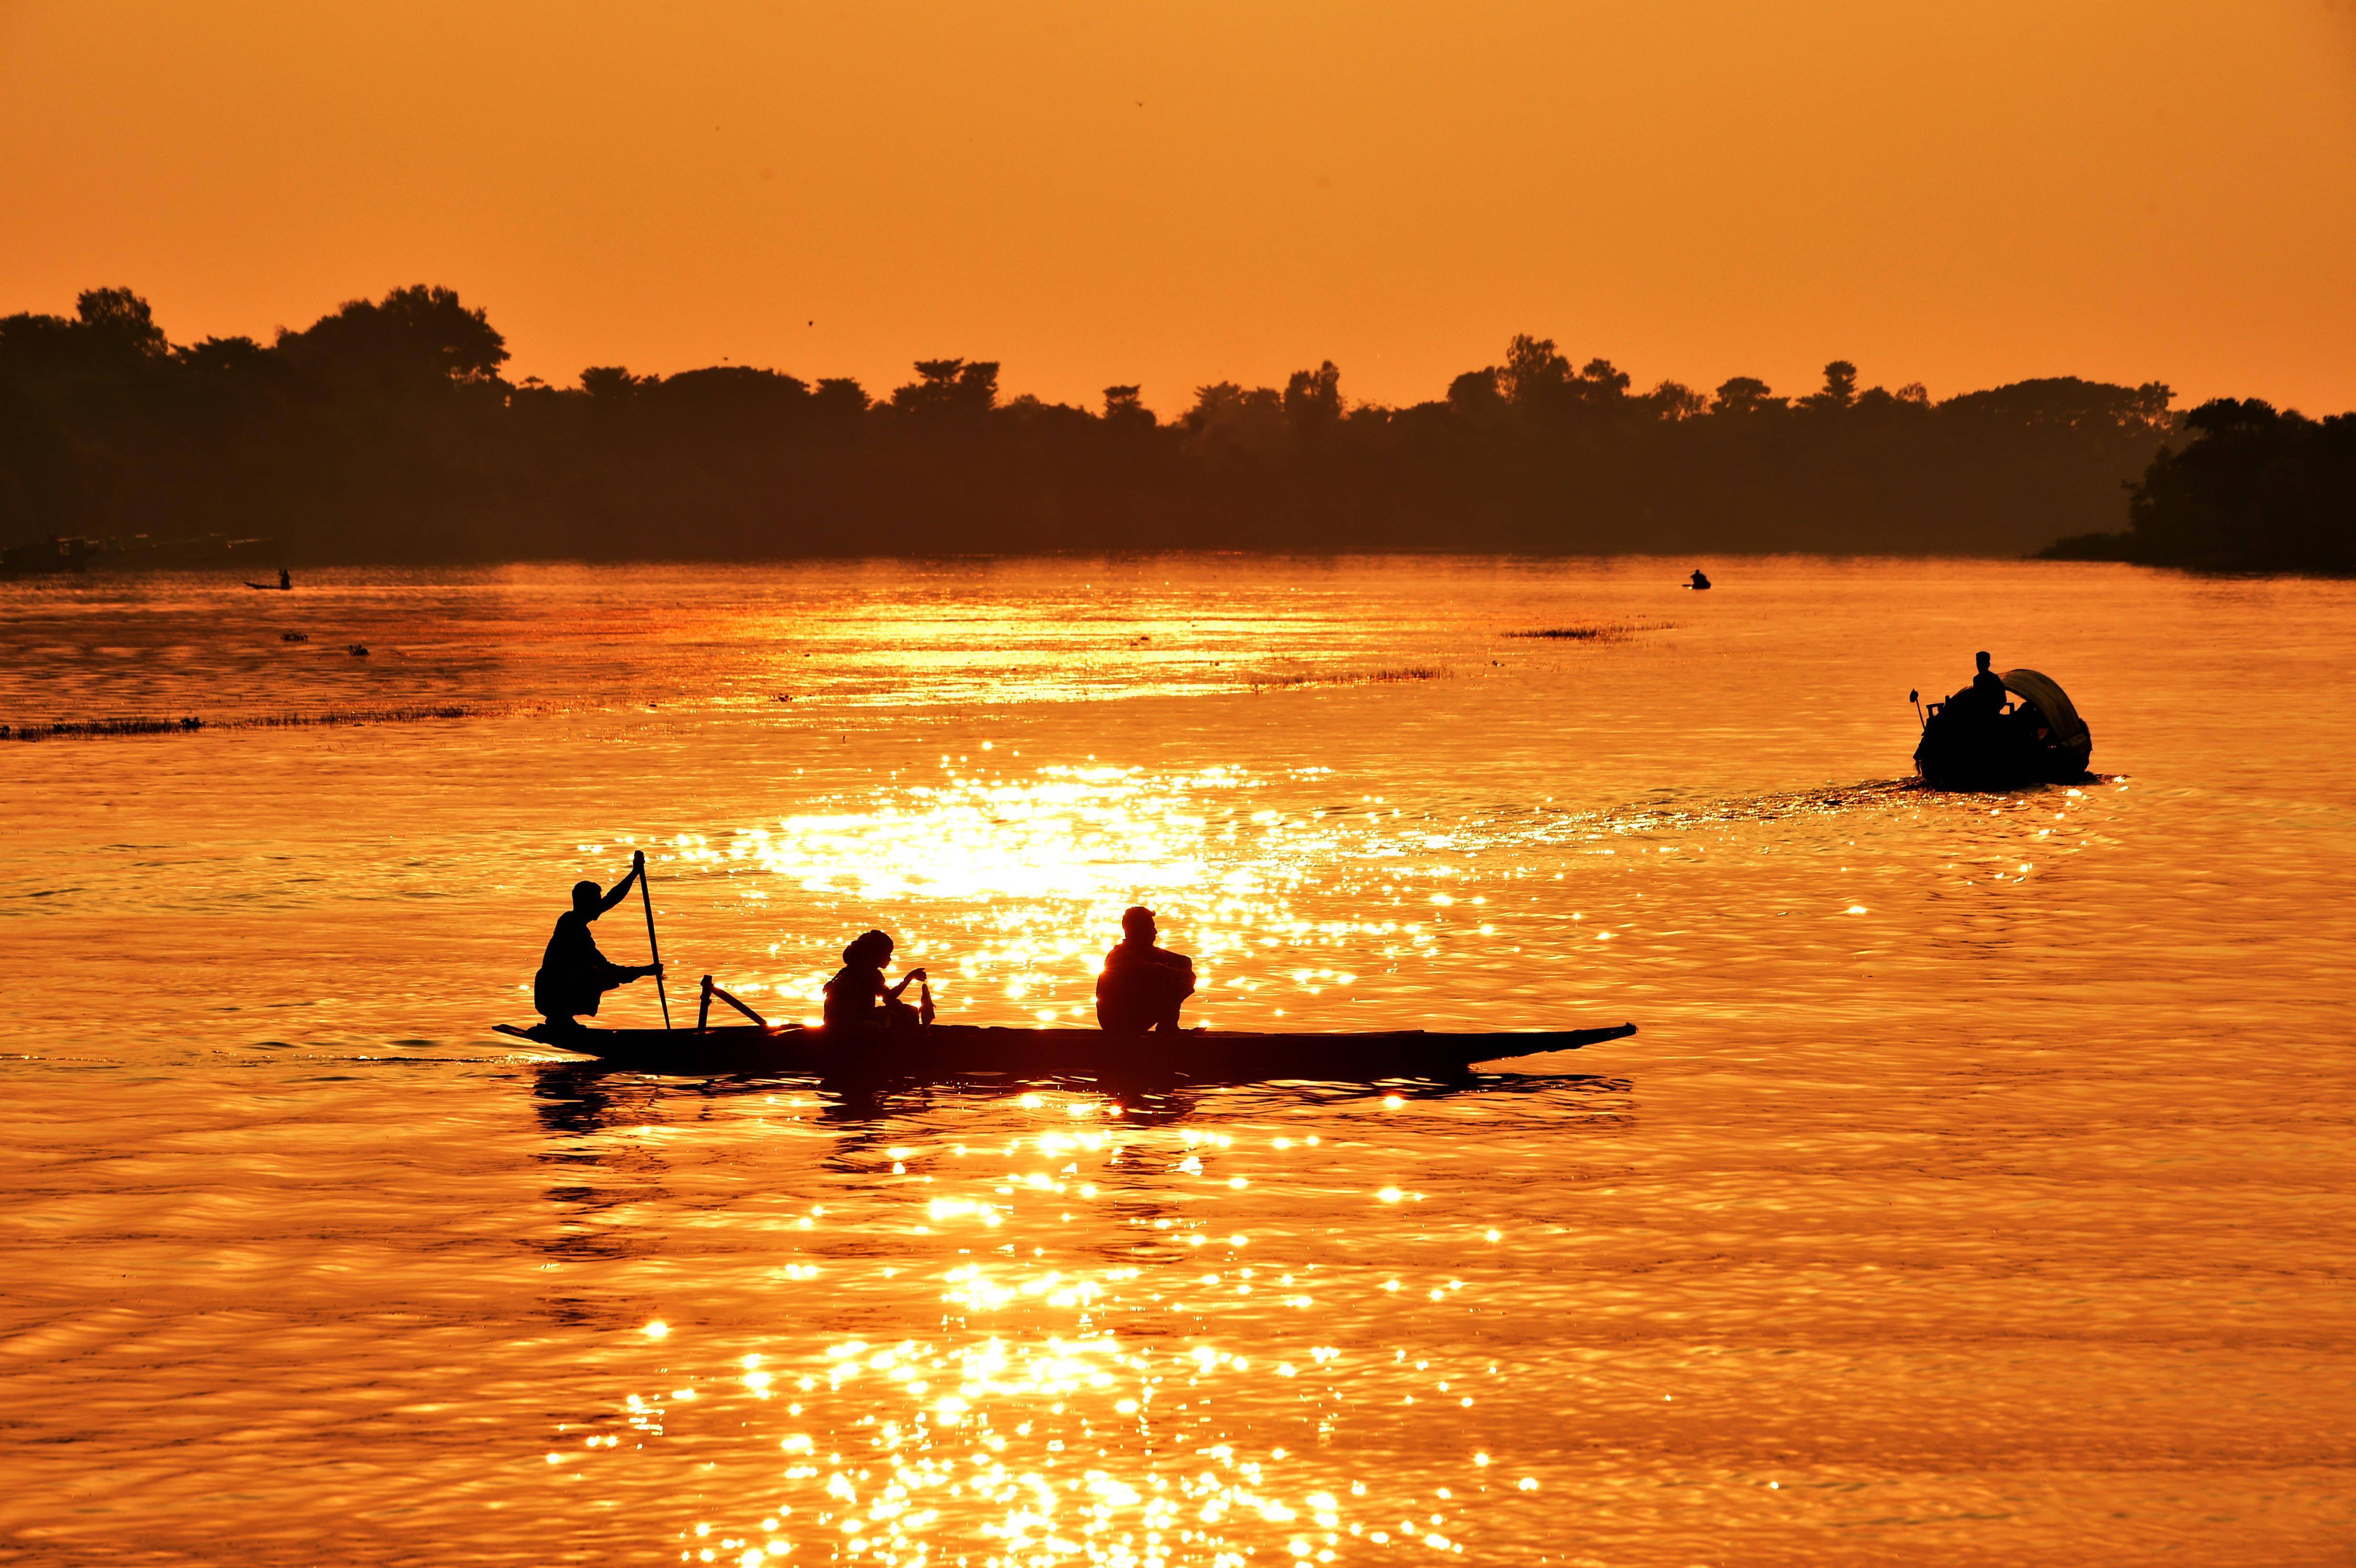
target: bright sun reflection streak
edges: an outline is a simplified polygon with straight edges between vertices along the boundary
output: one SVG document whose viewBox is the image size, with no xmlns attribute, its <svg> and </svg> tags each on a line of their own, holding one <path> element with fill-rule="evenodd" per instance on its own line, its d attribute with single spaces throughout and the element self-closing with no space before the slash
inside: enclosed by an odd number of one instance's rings
<svg viewBox="0 0 2356 1568">
<path fill-rule="evenodd" d="M 754 834 L 757 863 L 812 891 L 849 891 L 869 899 L 907 897 L 1104 899 L 1142 886 L 1194 893 L 1214 881 L 1208 817 L 1193 814 L 1201 798 L 1254 787 L 1243 774 L 1226 770 L 1148 779 L 1130 769 L 1044 768 L 1032 779 L 958 779 L 940 785 L 913 787 L 874 810 L 798 816 Z"/>
<path fill-rule="evenodd" d="M 1474 1369 L 1459 1357 L 1419 1360 L 1314 1342 L 1333 1328 L 1314 1302 L 1342 1284 L 1312 1262 L 1245 1261 L 1248 1233 L 1185 1236 L 1220 1251 L 1179 1251 L 1162 1217 L 1140 1264 L 1059 1263 L 1033 1246 L 1009 1246 L 986 1262 L 963 1254 L 931 1272 L 941 1330 L 890 1342 L 840 1338 L 816 1350 L 766 1354 L 735 1348 L 700 1372 L 664 1368 L 665 1390 L 628 1396 L 617 1416 L 645 1442 L 684 1422 L 680 1436 L 766 1452 L 774 1481 L 735 1485 L 678 1531 L 680 1562 L 752 1564 L 832 1562 L 916 1568 L 952 1563 L 1027 1568 L 1244 1568 L 1252 1563 L 1359 1561 L 1368 1549 L 1462 1559 L 1492 1456 L 1488 1445 L 1464 1442 L 1447 1487 L 1369 1487 L 1348 1455 L 1323 1447 L 1371 1377 L 1418 1391 L 1399 1403 L 1418 1423 L 1473 1406 Z M 1192 1125 L 1112 1125 L 1067 1115 L 1073 1105 L 1109 1104 L 1087 1093 L 1044 1092 L 1008 1096 L 1030 1119 L 985 1143 L 878 1144 L 882 1160 L 925 1159 L 955 1186 L 938 1195 L 898 1188 L 924 1205 L 913 1214 L 960 1242 L 1098 1195 L 1081 1174 L 1149 1168 L 1174 1190 L 1235 1194 L 1219 1164 L 1250 1157 L 1308 1163 L 1344 1157 L 1321 1134 L 1285 1138 Z M 1315 1430 L 1304 1456 L 1228 1428 L 1230 1412 L 1277 1398 Z M 1463 1279 L 1415 1277 L 1390 1310 L 1462 1291 Z M 1235 1350 L 1216 1313 L 1224 1302 L 1253 1348 Z M 663 1360 L 700 1360 L 674 1329 Z M 581 1449 L 601 1458 L 620 1443 L 593 1432 Z M 1458 1440 L 1434 1426 L 1429 1436 L 1451 1450 Z"/>
<path fill-rule="evenodd" d="M 1240 1568 L 1272 1539 L 1290 1561 L 1329 1563 L 1366 1531 L 1333 1490 L 1285 1487 L 1283 1447 L 1258 1458 L 1233 1444 L 1151 1437 L 1162 1419 L 1155 1408 L 1254 1374 L 1253 1361 L 1200 1342 L 1183 1349 L 1094 1331 L 1023 1344 L 992 1335 L 955 1343 L 837 1341 L 806 1368 L 743 1373 L 735 1381 L 752 1400 L 742 1417 L 763 1424 L 784 1465 L 776 1492 L 679 1533 L 680 1562 L 845 1562 L 906 1567 L 955 1561 L 1038 1568 L 1083 1563 L 1144 1568 Z M 958 1305 L 989 1289 L 979 1266 L 953 1270 L 944 1299 Z M 627 1419 L 642 1433 L 660 1433 L 663 1410 L 633 1395 Z M 1013 1285 L 1009 1290 L 1084 1306 L 1091 1294 Z M 1434 1528 L 1415 1544 L 1458 1557 L 1463 1547 Z M 845 1418 L 829 1423 L 806 1406 L 837 1394 Z M 1313 1373 L 1333 1369 L 1343 1352 L 1322 1346 L 1309 1360 Z M 1296 1378 L 1289 1364 L 1259 1373 Z M 1112 1284 L 1141 1271 L 1110 1270 Z"/>
<path fill-rule="evenodd" d="M 1285 1018 L 1287 999 L 1346 1006 L 1368 964 L 1429 949 L 1436 919 L 1430 907 L 1393 891 L 1365 900 L 1355 918 L 1309 920 L 1295 906 L 1323 868 L 1381 866 L 1383 877 L 1462 880 L 1450 853 L 1457 838 L 1404 827 L 1393 814 L 1280 813 L 1258 804 L 1278 783 L 1324 790 L 1327 769 L 1303 768 L 1268 777 L 1228 767 L 1174 773 L 1130 768 L 983 763 L 945 760 L 937 782 L 894 784 L 848 799 L 819 798 L 805 812 L 723 837 L 679 836 L 667 848 L 674 864 L 740 880 L 730 884 L 743 898 L 766 902 L 775 878 L 821 907 L 905 904 L 968 912 L 948 955 L 903 927 L 902 963 L 926 963 L 936 992 L 975 1021 L 1055 1024 L 1092 1020 L 1094 976 L 1128 904 L 1148 898 L 1173 918 L 1198 970 L 1194 1021 L 1217 1023 L 1215 1007 Z M 740 976 L 737 988 L 815 1002 L 832 966 L 831 939 L 806 946 L 798 937 L 770 951 L 798 967 L 769 979 Z M 1345 944 L 1364 955 L 1361 964 L 1302 963 Z"/>
</svg>

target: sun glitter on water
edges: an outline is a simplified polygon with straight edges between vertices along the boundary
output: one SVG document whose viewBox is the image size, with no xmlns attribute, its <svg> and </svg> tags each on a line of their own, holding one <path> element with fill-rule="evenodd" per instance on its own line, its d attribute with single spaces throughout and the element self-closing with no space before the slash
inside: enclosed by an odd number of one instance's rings
<svg viewBox="0 0 2356 1568">
<path fill-rule="evenodd" d="M 1189 1021 L 1216 1025 L 1221 1003 L 1280 1017 L 1281 999 L 1345 998 L 1360 980 L 1356 965 L 1300 960 L 1347 942 L 1375 958 L 1393 960 L 1428 949 L 1448 913 L 1404 884 L 1462 875 L 1436 845 L 1456 848 L 1456 835 L 1434 835 L 1371 795 L 1320 813 L 1287 815 L 1257 803 L 1272 780 L 1231 767 L 1177 773 L 1094 765 L 1005 772 L 969 755 L 942 759 L 940 781 L 896 784 L 846 799 L 819 799 L 798 814 L 718 837 L 682 835 L 666 848 L 668 867 L 732 879 L 740 897 L 757 907 L 771 905 L 782 882 L 804 901 L 858 910 L 913 905 L 955 923 L 914 933 L 900 931 L 902 962 L 926 964 L 937 996 L 987 1000 L 1001 1021 L 1091 1021 L 1093 977 L 1126 906 L 1142 901 L 1176 915 L 1201 982 Z M 830 969 L 828 949 L 777 944 L 771 953 L 806 965 L 737 986 L 813 1004 Z M 1357 868 L 1344 890 L 1360 906 L 1352 919 L 1304 912 L 1302 897 L 1324 891 L 1335 867 Z M 1281 776 L 1289 784 L 1315 784 L 1332 771 L 1307 767 Z"/>
<path fill-rule="evenodd" d="M 1253 1376 L 1290 1379 L 1338 1371 L 1342 1351 L 1319 1346 L 1301 1367 L 1264 1364 L 1199 1341 L 1182 1349 L 1084 1330 L 1027 1342 L 992 1335 L 964 1341 L 838 1342 L 797 1374 L 748 1366 L 718 1392 L 734 1398 L 712 1413 L 723 1425 L 766 1426 L 784 1466 L 773 1495 L 744 1500 L 733 1520 L 701 1520 L 681 1537 L 680 1561 L 740 1563 L 833 1561 L 904 1567 L 948 1562 L 1033 1568 L 1083 1563 L 1143 1568 L 1240 1568 L 1272 1528 L 1291 1560 L 1327 1563 L 1354 1540 L 1391 1541 L 1389 1530 L 1371 1530 L 1333 1490 L 1285 1483 L 1286 1450 L 1255 1456 L 1230 1443 L 1153 1447 L 1156 1405 Z M 944 1301 L 986 1310 L 1018 1296 L 1080 1310 L 1136 1270 L 1116 1271 L 1102 1283 L 1051 1277 L 1004 1287 L 971 1267 L 951 1271 Z M 640 1433 L 660 1436 L 691 1390 L 674 1390 L 669 1399 L 629 1398 L 626 1422 Z M 1417 1544 L 1455 1555 L 1462 1548 L 1432 1527 Z M 982 1542 L 983 1552 L 945 1555 L 951 1542 Z M 591 1436 L 592 1453 L 616 1440 Z"/>
<path fill-rule="evenodd" d="M 1325 1563 L 1382 1552 L 1456 1560 L 1490 1453 L 1466 1445 L 1464 1499 L 1450 1486 L 1413 1499 L 1355 1475 L 1340 1452 L 1300 1453 L 1227 1433 L 1223 1410 L 1280 1399 L 1301 1411 L 1312 1448 L 1326 1445 L 1367 1377 L 1411 1379 L 1436 1414 L 1474 1403 L 1445 1365 L 1327 1342 L 1333 1325 L 1318 1307 L 1345 1281 L 1313 1263 L 1246 1262 L 1253 1237 L 1208 1213 L 1129 1217 L 1141 1239 L 1140 1264 L 1076 1263 L 997 1240 L 1001 1225 L 1024 1240 L 1062 1206 L 1109 1200 L 1102 1177 L 1146 1171 L 1173 1197 L 1237 1193 L 1216 1162 L 1238 1154 L 1237 1134 L 1178 1125 L 1102 1124 L 1095 1096 L 1021 1095 L 1046 1127 L 989 1147 L 883 1144 L 934 1256 L 942 1331 L 884 1344 L 849 1337 L 781 1355 L 701 1346 L 698 1331 L 655 1318 L 635 1335 L 669 1364 L 659 1378 L 545 1460 L 594 1485 L 597 1464 L 632 1465 L 645 1446 L 668 1441 L 775 1454 L 773 1484 L 733 1482 L 738 1495 L 674 1526 L 678 1561 L 747 1567 L 832 1562 L 891 1568 L 1234 1568 L 1270 1560 Z M 1298 1159 L 1326 1158 L 1327 1139 L 1313 1134 L 1251 1138 L 1250 1149 Z M 934 1196 L 911 1162 L 954 1183 Z M 1463 1287 L 1452 1278 L 1417 1293 L 1439 1300 Z"/>
</svg>

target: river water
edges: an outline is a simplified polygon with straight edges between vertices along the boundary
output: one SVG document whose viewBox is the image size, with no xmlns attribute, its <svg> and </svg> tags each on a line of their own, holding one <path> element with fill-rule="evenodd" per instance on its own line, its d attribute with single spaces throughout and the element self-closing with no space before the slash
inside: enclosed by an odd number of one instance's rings
<svg viewBox="0 0 2356 1568">
<path fill-rule="evenodd" d="M 0 741 L 7 1136 L 0 1141 L 0 1562 L 129 1563 L 1599 1564 L 2337 1563 L 2356 1559 L 2356 1154 L 2348 954 L 2356 949 L 2355 586 L 2298 580 L 2211 581 L 2099 565 L 1772 560 L 1716 561 L 1708 594 L 1677 586 L 1690 561 L 1149 560 L 309 574 L 284 596 L 186 576 L 0 584 L 0 723 L 201 718 L 195 731 Z M 886 926 L 955 1020 L 1076 1022 L 1122 906 L 1146 900 L 1205 978 L 1190 1017 L 1220 1028 L 1526 1029 L 1635 1020 L 1639 1035 L 1451 1084 L 1277 1084 L 1119 1096 L 1081 1083 L 916 1087 L 862 1099 L 803 1080 L 699 1082 L 599 1072 L 487 1030 L 530 1020 L 529 976 L 573 880 L 614 878 L 648 852 L 675 1018 L 705 972 L 776 1017 L 806 1016 L 851 934 Z M 1911 788 L 1912 688 L 1962 685 L 1976 646 L 2060 678 L 2092 723 L 2099 782 L 1977 798 Z M 596 927 L 609 955 L 643 959 L 636 901 Z M 646 981 L 609 997 L 604 1022 L 660 1021 Z"/>
</svg>

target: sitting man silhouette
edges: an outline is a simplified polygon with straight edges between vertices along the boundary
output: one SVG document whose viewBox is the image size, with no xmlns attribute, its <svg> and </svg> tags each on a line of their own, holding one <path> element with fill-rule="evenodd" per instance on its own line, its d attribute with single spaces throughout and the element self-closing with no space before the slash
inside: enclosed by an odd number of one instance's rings
<svg viewBox="0 0 2356 1568">
<path fill-rule="evenodd" d="M 598 949 L 588 925 L 624 900 L 644 872 L 644 852 L 634 853 L 632 869 L 606 893 L 593 880 L 579 881 L 572 891 L 572 909 L 559 917 L 534 980 L 534 1006 L 551 1024 L 571 1025 L 578 1015 L 595 1017 L 604 993 L 639 977 L 661 974 L 661 965 L 627 966 L 611 964 Z"/>
<path fill-rule="evenodd" d="M 1179 1030 L 1179 1008 L 1196 986 L 1191 958 L 1156 947 L 1157 929 L 1153 912 L 1141 905 L 1127 909 L 1122 917 L 1123 941 L 1109 951 L 1096 987 L 1099 1025 L 1104 1030 L 1127 1034 Z"/>
<path fill-rule="evenodd" d="M 895 947 L 892 938 L 881 930 L 872 930 L 854 939 L 843 951 L 844 966 L 826 984 L 823 1018 L 829 1029 L 894 1029 L 930 1023 L 935 1014 L 924 968 L 912 968 L 896 986 L 887 985 L 883 975 Z M 910 983 L 919 984 L 921 1006 L 914 1008 L 900 998 Z"/>
<path fill-rule="evenodd" d="M 1962 713 L 1982 718 L 1992 719 L 2001 713 L 2007 699 L 2007 689 L 2002 679 L 1990 671 L 1991 656 L 1986 650 L 1976 654 L 1976 672 L 1969 686 L 1950 698 L 1948 706 Z"/>
</svg>

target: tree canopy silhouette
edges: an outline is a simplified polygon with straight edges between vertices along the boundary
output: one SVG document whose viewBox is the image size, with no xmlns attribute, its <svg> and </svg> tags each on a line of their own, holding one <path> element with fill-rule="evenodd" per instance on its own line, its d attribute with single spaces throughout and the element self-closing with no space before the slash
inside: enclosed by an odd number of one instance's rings
<svg viewBox="0 0 2356 1568">
<path fill-rule="evenodd" d="M 2061 540 L 2042 553 L 2051 559 L 2113 560 L 2214 570 L 2302 571 L 2338 573 L 2356 571 L 2356 413 L 2315 421 L 2257 400 L 2219 399 L 2186 413 L 2181 423 L 2193 439 L 2180 449 L 2163 445 L 2130 492 L 2127 531 L 2083 535 Z"/>
<path fill-rule="evenodd" d="M 391 291 L 380 303 L 352 299 L 301 333 L 280 330 L 275 347 L 291 365 L 326 383 L 412 394 L 458 384 L 491 384 L 509 356 L 502 335 L 490 326 L 483 309 L 467 310 L 453 290 L 420 285 Z"/>
<path fill-rule="evenodd" d="M 507 344 L 483 309 L 423 283 L 347 303 L 303 329 L 173 346 L 141 297 L 123 287 L 85 292 L 71 316 L 24 314 L 0 319 L 0 538 L 271 536 L 287 560 L 402 561 L 562 557 L 755 559 L 817 555 L 1195 548 L 1325 551 L 1406 549 L 1564 553 L 1636 549 L 2019 553 L 2114 521 L 2123 484 L 2143 473 L 2136 526 L 2165 533 L 2186 503 L 2227 511 L 2206 424 L 2181 455 L 2161 453 L 2179 430 L 2167 387 L 2033 379 L 1933 402 L 1920 386 L 1864 386 L 1857 365 L 1834 359 L 1819 389 L 1793 399 L 1754 377 L 1729 377 L 1709 396 L 1672 379 L 1644 390 L 1608 357 L 1569 355 L 1546 336 L 1514 335 L 1496 364 L 1465 370 L 1431 400 L 1398 408 L 1353 400 L 1330 359 L 1266 386 L 1211 382 L 1174 419 L 1158 420 L 1134 384 L 1105 388 L 1100 411 L 1003 394 L 997 360 L 928 357 L 879 400 L 856 380 L 730 364 L 659 375 L 595 365 L 566 389 L 506 379 Z M 2299 477 L 2266 481 L 2252 517 L 2287 516 L 2282 495 L 2330 494 L 2333 457 L 2260 421 L 2230 436 L 2235 451 L 2301 452 Z"/>
</svg>

